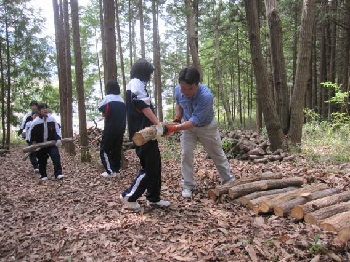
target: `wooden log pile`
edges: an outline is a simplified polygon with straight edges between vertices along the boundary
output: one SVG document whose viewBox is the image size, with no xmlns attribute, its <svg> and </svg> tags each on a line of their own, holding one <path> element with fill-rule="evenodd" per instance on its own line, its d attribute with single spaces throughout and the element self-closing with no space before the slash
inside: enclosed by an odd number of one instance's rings
<svg viewBox="0 0 350 262">
<path fill-rule="evenodd" d="M 296 220 L 303 220 L 307 223 L 319 226 L 323 230 L 337 232 L 337 238 L 344 243 L 350 240 L 350 191 L 341 192 L 336 188 L 330 188 L 324 183 L 320 183 L 304 184 L 304 179 L 299 177 L 283 178 L 277 174 L 270 172 L 266 173 L 252 178 L 237 179 L 229 184 L 221 185 L 208 191 L 209 198 L 215 201 L 220 201 L 224 195 L 235 202 L 245 206 L 251 210 L 256 214 L 264 214 L 273 213 L 277 216 L 282 217 L 288 216 Z"/>
<path fill-rule="evenodd" d="M 228 158 L 234 158 L 240 160 L 247 160 L 251 161 L 255 163 L 265 163 L 273 161 L 289 161 L 294 159 L 294 156 L 287 153 L 280 149 L 273 152 L 269 151 L 269 147 L 270 145 L 269 141 L 261 137 L 257 132 L 236 130 L 237 131 L 224 132 L 220 132 L 221 136 L 224 150 Z"/>
</svg>

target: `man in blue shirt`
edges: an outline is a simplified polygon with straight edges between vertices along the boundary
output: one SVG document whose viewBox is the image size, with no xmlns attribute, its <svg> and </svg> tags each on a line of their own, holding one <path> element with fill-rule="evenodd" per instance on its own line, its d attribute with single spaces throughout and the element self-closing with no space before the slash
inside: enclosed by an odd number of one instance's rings
<svg viewBox="0 0 350 262">
<path fill-rule="evenodd" d="M 200 82 L 200 75 L 198 70 L 193 67 L 188 67 L 181 70 L 179 74 L 179 85 L 176 86 L 175 91 L 176 105 L 174 122 L 178 122 L 178 125 L 168 125 L 166 135 L 169 135 L 174 132 L 182 130 L 181 143 L 182 152 L 181 157 L 181 169 L 183 177 L 182 184 L 182 196 L 186 198 L 192 197 L 192 190 L 196 184 L 193 175 L 193 166 L 194 150 L 198 141 L 200 142 L 215 164 L 220 176 L 222 185 L 235 180 L 235 178 L 230 171 L 230 167 L 228 161 L 222 148 L 222 143 L 217 124 L 214 118 L 213 100 L 213 96 L 209 88 Z"/>
</svg>

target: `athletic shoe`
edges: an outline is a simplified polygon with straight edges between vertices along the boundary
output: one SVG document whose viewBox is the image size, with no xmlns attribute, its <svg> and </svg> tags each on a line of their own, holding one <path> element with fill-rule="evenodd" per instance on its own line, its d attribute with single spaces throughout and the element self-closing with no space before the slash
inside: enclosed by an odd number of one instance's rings
<svg viewBox="0 0 350 262">
<path fill-rule="evenodd" d="M 115 177 L 116 175 L 116 173 L 114 173 L 108 174 L 107 172 L 103 172 L 101 175 L 101 176 L 106 178 Z"/>
<path fill-rule="evenodd" d="M 46 177 L 41 177 L 40 180 L 43 181 L 47 181 L 49 179 Z"/>
<path fill-rule="evenodd" d="M 59 180 L 64 178 L 64 175 L 62 174 L 59 175 L 55 178 Z"/>
<path fill-rule="evenodd" d="M 154 206 L 165 207 L 169 207 L 171 203 L 169 202 L 171 201 L 161 200 L 157 202 L 155 202 L 147 201 L 147 205 L 150 206 Z"/>
<path fill-rule="evenodd" d="M 35 173 L 39 173 L 39 169 L 37 168 L 35 168 L 34 171 Z"/>
<path fill-rule="evenodd" d="M 231 177 L 231 178 L 221 183 L 223 185 L 229 185 L 234 182 L 235 182 L 236 178 L 235 180 L 235 177 Z"/>
<path fill-rule="evenodd" d="M 185 188 L 182 190 L 182 197 L 187 198 L 191 198 L 192 196 L 192 190 Z"/>
<path fill-rule="evenodd" d="M 128 210 L 134 212 L 139 212 L 141 210 L 141 206 L 140 205 L 137 201 L 133 202 L 130 202 L 125 199 L 122 195 L 120 195 L 120 199 L 123 204 L 123 209 Z"/>
</svg>

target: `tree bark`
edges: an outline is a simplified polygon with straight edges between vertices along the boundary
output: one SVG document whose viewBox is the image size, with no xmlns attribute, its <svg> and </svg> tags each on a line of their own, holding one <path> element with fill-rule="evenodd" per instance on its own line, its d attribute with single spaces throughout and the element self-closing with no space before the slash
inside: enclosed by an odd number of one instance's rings
<svg viewBox="0 0 350 262">
<path fill-rule="evenodd" d="M 272 91 L 269 87 L 267 76 L 267 71 L 263 57 L 260 39 L 260 35 L 259 22 L 257 8 L 257 0 L 245 0 L 245 10 L 247 18 L 249 39 L 250 39 L 250 46 L 253 65 L 254 70 L 256 79 L 257 91 L 257 96 L 259 100 L 260 105 L 262 109 L 266 125 L 268 136 L 271 144 L 271 148 L 273 151 L 280 148 L 285 149 L 284 140 L 284 136 L 279 119 L 276 108 L 275 103 L 272 98 L 273 96 Z"/>
<path fill-rule="evenodd" d="M 83 66 L 81 52 L 79 23 L 78 0 L 70 0 L 71 8 L 72 24 L 73 34 L 73 38 L 75 62 L 76 87 L 78 102 L 79 124 L 80 147 L 81 159 L 82 162 L 90 162 L 91 158 L 89 151 L 89 145 L 87 131 L 86 111 L 85 102 L 84 82 L 83 77 Z"/>
<path fill-rule="evenodd" d="M 343 202 L 350 201 L 350 191 L 345 191 L 345 192 L 315 200 L 306 203 L 306 204 L 302 205 L 298 205 L 294 207 L 291 211 L 291 217 L 296 218 L 294 219 L 300 220 L 304 218 L 305 214 L 310 213 L 316 210 L 320 209 Z"/>
<path fill-rule="evenodd" d="M 350 201 L 346 202 L 344 202 L 337 204 L 333 206 L 329 206 L 313 212 L 309 213 L 307 213 L 304 217 L 305 222 L 309 224 L 319 225 L 319 224 L 322 220 L 330 217 L 342 212 L 345 212 L 350 211 Z"/>
<path fill-rule="evenodd" d="M 291 114 L 289 135 L 292 146 L 300 147 L 299 146 L 301 143 L 303 120 L 304 120 L 303 114 L 304 106 L 304 102 L 305 92 L 310 73 L 310 61 L 311 57 L 312 37 L 312 31 L 314 26 L 315 16 L 315 0 L 304 0 L 303 5 L 301 23 L 301 28 L 298 47 L 298 54 L 296 76 L 291 102 Z"/>
<path fill-rule="evenodd" d="M 273 76 L 273 82 L 274 88 L 276 95 L 276 100 L 277 110 L 281 124 L 284 134 L 288 134 L 289 124 L 289 97 L 287 83 L 287 78 L 284 55 L 283 52 L 283 37 L 282 28 L 277 7 L 277 0 L 265 0 L 266 12 L 267 13 L 270 36 L 270 42 L 271 60 Z"/>
<path fill-rule="evenodd" d="M 341 229 L 346 227 L 350 225 L 350 211 L 345 211 L 347 212 L 343 212 L 330 217 L 324 220 L 320 223 L 320 228 L 327 231 L 339 232 Z"/>
<path fill-rule="evenodd" d="M 116 25 L 118 40 L 118 47 L 120 60 L 121 76 L 123 80 L 123 93 L 125 98 L 126 96 L 126 80 L 125 73 L 124 58 L 122 46 L 122 42 L 120 25 L 119 18 L 119 6 L 118 2 L 120 1 L 116 1 Z"/>
<path fill-rule="evenodd" d="M 229 196 L 233 199 L 258 191 L 268 190 L 271 189 L 275 189 L 293 186 L 301 186 L 303 183 L 303 178 L 295 177 L 292 178 L 280 179 L 264 180 L 253 182 L 246 184 L 231 187 L 229 190 Z"/>
<path fill-rule="evenodd" d="M 291 210 L 297 205 L 301 205 L 313 200 L 322 198 L 339 192 L 339 190 L 335 188 L 331 188 L 327 189 L 321 190 L 311 193 L 310 195 L 298 197 L 294 199 L 285 202 L 279 203 L 278 204 L 274 206 L 274 215 L 282 217 L 290 213 Z"/>
<path fill-rule="evenodd" d="M 196 34 L 195 19 L 195 15 L 194 17 L 195 12 L 193 9 L 193 0 L 185 0 L 186 13 L 187 19 L 188 32 L 187 33 L 189 48 L 191 55 L 193 65 L 200 73 L 201 81 L 203 76 L 199 58 L 197 45 Z"/>
<path fill-rule="evenodd" d="M 141 54 L 141 58 L 145 58 L 145 48 L 144 31 L 144 27 L 143 10 L 143 4 L 142 0 L 138 0 L 139 15 L 140 23 L 140 38 Z M 154 3 L 154 1 L 151 2 Z"/>
<path fill-rule="evenodd" d="M 310 193 L 327 188 L 327 184 L 313 184 L 315 185 L 311 185 L 289 192 L 288 192 L 282 195 L 277 196 L 274 198 L 262 202 L 259 206 L 260 211 L 264 213 L 268 213 L 273 211 L 274 206 L 278 205 L 282 203 L 286 202 L 301 196 L 301 194 L 308 193 Z"/>
<path fill-rule="evenodd" d="M 104 16 L 103 23 L 104 37 L 103 41 L 105 42 L 105 51 L 104 62 L 105 66 L 104 71 L 104 81 L 105 83 L 109 80 L 117 77 L 116 51 L 116 41 L 115 18 L 115 8 L 114 1 L 108 0 L 103 0 L 103 8 Z"/>
</svg>

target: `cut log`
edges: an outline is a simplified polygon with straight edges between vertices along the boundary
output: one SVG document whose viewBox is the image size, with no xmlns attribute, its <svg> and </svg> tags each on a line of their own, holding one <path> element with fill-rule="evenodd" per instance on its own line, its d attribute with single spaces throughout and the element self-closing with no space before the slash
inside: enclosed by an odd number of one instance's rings
<svg viewBox="0 0 350 262">
<path fill-rule="evenodd" d="M 248 207 L 252 209 L 256 204 L 255 200 L 262 197 L 267 196 L 271 196 L 276 194 L 283 193 L 293 190 L 297 189 L 297 187 L 286 187 L 288 188 L 276 189 L 264 191 L 260 191 L 249 194 L 241 197 L 236 200 L 236 202 L 237 202 Z"/>
<path fill-rule="evenodd" d="M 283 175 L 270 172 L 265 172 L 267 173 L 263 173 L 261 176 L 248 178 L 238 179 L 237 179 L 230 183 L 225 185 L 216 186 L 216 188 L 212 189 L 210 189 L 208 193 L 210 199 L 211 198 L 212 200 L 212 197 L 216 196 L 216 198 L 222 195 L 223 194 L 227 194 L 229 190 L 231 187 L 239 185 L 257 181 L 273 179 L 278 179 L 283 177 L 281 176 Z"/>
<path fill-rule="evenodd" d="M 271 189 L 275 189 L 288 187 L 293 186 L 301 186 L 303 183 L 303 178 L 297 177 L 292 177 L 294 178 L 278 179 L 264 180 L 252 182 L 247 184 L 239 185 L 234 186 L 229 189 L 229 196 L 233 199 L 258 191 L 262 191 Z"/>
<path fill-rule="evenodd" d="M 310 193 L 327 188 L 327 184 L 319 183 L 321 184 L 314 184 L 295 190 L 288 192 L 283 195 L 280 195 L 274 198 L 264 201 L 260 204 L 259 203 L 259 208 L 260 212 L 264 213 L 268 213 L 273 211 L 274 206 L 284 202 L 289 201 L 295 198 L 300 197 L 301 194 L 306 193 Z"/>
<path fill-rule="evenodd" d="M 274 206 L 274 213 L 276 216 L 280 216 L 282 217 L 290 213 L 291 210 L 297 205 L 301 205 L 313 200 L 322 198 L 339 192 L 339 189 L 333 188 L 328 188 L 330 189 L 326 189 L 317 191 L 303 195 L 303 193 L 301 196 L 291 200 L 285 202 L 279 203 Z"/>
<path fill-rule="evenodd" d="M 329 231 L 337 232 L 346 227 L 350 225 L 350 211 L 346 211 L 348 212 L 343 212 L 330 217 L 324 220 L 320 223 L 320 228 L 324 230 Z"/>
<path fill-rule="evenodd" d="M 344 191 L 344 192 L 334 195 L 322 198 L 305 203 L 307 204 L 302 205 L 298 205 L 294 207 L 291 211 L 291 217 L 301 221 L 306 213 L 310 213 L 316 210 L 329 206 L 334 205 L 341 202 L 345 202 L 350 200 L 350 191 Z"/>
<path fill-rule="evenodd" d="M 350 227 L 347 227 L 340 229 L 338 233 L 338 239 L 344 243 L 347 243 L 350 239 Z"/>
<path fill-rule="evenodd" d="M 350 211 L 350 201 L 346 202 L 344 202 L 331 206 L 326 207 L 310 213 L 307 213 L 304 217 L 305 222 L 309 224 L 311 224 L 318 225 L 321 221 L 322 220 L 330 217 L 342 212 L 345 212 Z"/>
<path fill-rule="evenodd" d="M 56 144 L 56 140 L 53 140 L 49 141 L 40 143 L 32 144 L 34 145 L 24 147 L 23 149 L 23 153 L 27 153 L 39 150 L 39 149 L 55 145 Z M 64 138 L 60 140 L 63 142 L 61 143 L 67 143 L 72 142 L 75 140 L 72 138 Z"/>
<path fill-rule="evenodd" d="M 157 138 L 157 130 L 156 125 L 152 125 L 152 126 L 147 127 L 135 133 L 132 139 L 136 146 L 141 146 L 150 141 Z"/>
</svg>

